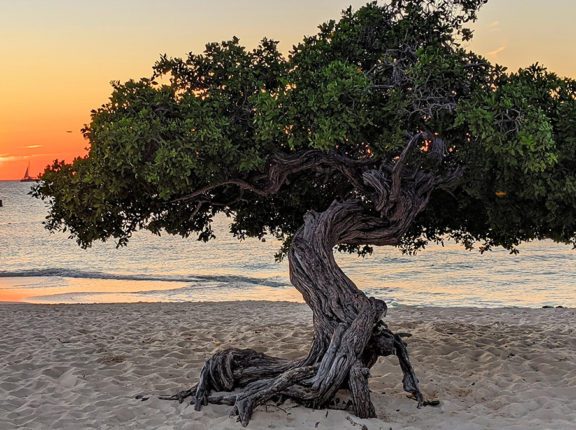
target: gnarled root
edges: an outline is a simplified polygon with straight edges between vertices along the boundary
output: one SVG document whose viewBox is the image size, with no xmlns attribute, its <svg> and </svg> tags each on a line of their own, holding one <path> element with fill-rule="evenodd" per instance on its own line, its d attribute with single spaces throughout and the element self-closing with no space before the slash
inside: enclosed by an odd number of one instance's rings
<svg viewBox="0 0 576 430">
<path fill-rule="evenodd" d="M 294 362 L 274 357 L 248 349 L 237 349 L 233 348 L 219 351 L 206 361 L 201 371 L 198 384 L 191 388 L 170 396 L 161 396 L 160 398 L 166 400 L 178 400 L 181 404 L 186 398 L 191 397 L 196 410 L 200 410 L 202 406 L 207 404 L 209 400 L 208 396 L 212 392 L 231 391 L 236 388 L 245 386 L 251 382 L 259 380 L 266 380 L 282 373 L 294 366 Z"/>
<path fill-rule="evenodd" d="M 330 407 L 338 390 L 344 388 L 350 390 L 352 411 L 361 418 L 375 417 L 376 413 L 370 397 L 368 382 L 369 370 L 380 356 L 397 354 L 404 376 L 403 381 L 404 389 L 412 394 L 418 401 L 418 407 L 422 405 L 423 400 L 415 374 L 409 360 L 405 344 L 399 336 L 393 334 L 379 318 L 382 311 L 379 301 L 372 299 L 366 307 L 349 326 L 340 324 L 335 328 L 328 347 L 315 360 L 309 355 L 305 360 L 291 361 L 273 357 L 248 349 L 229 349 L 218 352 L 206 362 L 201 372 L 198 384 L 194 387 L 171 396 L 165 396 L 160 398 L 181 401 L 189 397 L 197 410 L 208 403 L 233 405 L 231 415 L 236 416 L 243 426 L 247 426 L 255 408 L 270 401 L 280 403 L 288 399 L 312 408 Z"/>
</svg>

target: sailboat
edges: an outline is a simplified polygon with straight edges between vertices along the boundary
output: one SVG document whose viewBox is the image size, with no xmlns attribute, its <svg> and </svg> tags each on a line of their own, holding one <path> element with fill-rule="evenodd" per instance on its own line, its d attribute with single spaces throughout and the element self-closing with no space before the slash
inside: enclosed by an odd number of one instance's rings
<svg viewBox="0 0 576 430">
<path fill-rule="evenodd" d="M 20 181 L 21 182 L 33 182 L 37 180 L 29 175 L 30 164 L 31 163 L 29 163 L 26 169 L 24 176 Z"/>
</svg>

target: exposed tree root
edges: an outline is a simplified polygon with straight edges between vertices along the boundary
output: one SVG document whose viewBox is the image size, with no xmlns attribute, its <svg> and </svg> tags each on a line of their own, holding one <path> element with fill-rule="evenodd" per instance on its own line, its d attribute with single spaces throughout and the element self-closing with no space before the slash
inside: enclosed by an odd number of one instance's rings
<svg viewBox="0 0 576 430">
<path fill-rule="evenodd" d="M 423 404 L 423 398 L 418 386 L 418 382 L 408 358 L 406 347 L 400 337 L 389 331 L 381 321 L 377 321 L 373 335 L 365 351 L 355 351 L 353 347 L 361 341 L 355 335 L 357 326 L 367 319 L 365 313 L 357 322 L 347 329 L 341 326 L 335 331 L 330 344 L 324 355 L 311 365 L 303 364 L 309 359 L 290 361 L 273 357 L 248 349 L 229 349 L 218 352 L 207 361 L 202 369 L 198 384 L 190 389 L 170 396 L 162 396 L 161 399 L 183 401 L 189 398 L 197 411 L 207 404 L 223 404 L 232 406 L 231 416 L 237 416 L 240 423 L 246 427 L 256 407 L 272 401 L 279 405 L 288 398 L 307 407 L 320 408 L 348 409 L 361 418 L 369 418 L 377 416 L 371 400 L 368 383 L 369 369 L 375 362 L 375 356 L 396 354 L 404 374 L 404 389 L 418 401 L 418 408 Z M 338 402 L 336 392 L 343 388 L 350 390 L 351 402 Z"/>
</svg>

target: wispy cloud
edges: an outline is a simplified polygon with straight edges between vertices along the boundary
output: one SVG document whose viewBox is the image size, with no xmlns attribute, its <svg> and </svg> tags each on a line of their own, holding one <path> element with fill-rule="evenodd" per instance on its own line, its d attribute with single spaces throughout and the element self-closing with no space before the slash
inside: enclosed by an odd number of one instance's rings
<svg viewBox="0 0 576 430">
<path fill-rule="evenodd" d="M 15 155 L 9 154 L 3 153 L 5 154 L 0 154 L 0 164 L 2 164 L 8 162 L 18 161 L 29 160 L 33 158 L 49 156 L 55 154 L 53 153 L 43 153 L 39 154 L 23 155 Z"/>
<path fill-rule="evenodd" d="M 496 57 L 501 53 L 506 50 L 507 46 L 505 45 L 503 45 L 492 51 L 487 52 L 485 55 L 488 57 Z"/>
<path fill-rule="evenodd" d="M 7 154 L 0 154 L 0 164 L 13 161 L 25 160 L 30 158 L 33 156 L 25 155 L 21 155 L 19 156 Z"/>
<path fill-rule="evenodd" d="M 34 149 L 43 147 L 43 145 L 29 145 L 25 147 L 28 149 Z"/>
<path fill-rule="evenodd" d="M 496 32 L 500 31 L 500 21 L 492 21 L 488 26 L 491 32 Z"/>
</svg>

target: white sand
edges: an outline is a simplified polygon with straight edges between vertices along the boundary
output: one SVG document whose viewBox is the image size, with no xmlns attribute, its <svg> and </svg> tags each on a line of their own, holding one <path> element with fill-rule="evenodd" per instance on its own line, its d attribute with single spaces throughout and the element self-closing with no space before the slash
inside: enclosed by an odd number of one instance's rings
<svg viewBox="0 0 576 430">
<path fill-rule="evenodd" d="M 205 358 L 220 348 L 231 346 L 249 347 L 272 354 L 293 358 L 304 355 L 310 340 L 310 315 L 307 307 L 300 304 L 252 302 L 221 303 L 80 305 L 0 305 L 0 429 L 241 429 L 240 425 L 228 416 L 229 407 L 211 405 L 197 413 L 190 405 L 156 399 L 157 394 L 174 392 L 193 385 Z M 288 403 L 281 408 L 257 408 L 249 429 L 361 429 L 361 423 L 371 430 L 408 429 L 576 429 L 576 311 L 569 309 L 523 309 L 401 308 L 390 310 L 387 320 L 393 330 L 413 332 L 408 347 L 424 392 L 429 397 L 441 399 L 441 406 L 416 409 L 414 401 L 407 399 L 401 388 L 401 373 L 394 357 L 382 358 L 372 370 L 371 389 L 379 419 L 361 420 L 343 411 L 311 410 Z M 145 401 L 135 400 L 139 393 L 150 397 Z"/>
</svg>

